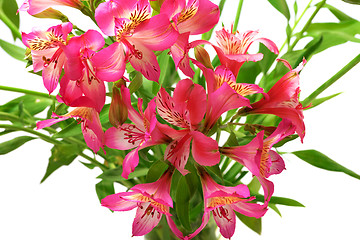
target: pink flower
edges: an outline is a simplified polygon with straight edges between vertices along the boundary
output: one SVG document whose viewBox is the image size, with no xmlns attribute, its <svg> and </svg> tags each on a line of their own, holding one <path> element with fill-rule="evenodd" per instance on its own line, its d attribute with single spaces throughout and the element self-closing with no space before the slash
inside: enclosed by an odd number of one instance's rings
<svg viewBox="0 0 360 240">
<path fill-rule="evenodd" d="M 194 237 L 206 226 L 209 220 L 211 212 L 212 213 L 216 223 L 223 237 L 231 239 L 235 231 L 236 219 L 235 211 L 247 216 L 259 218 L 265 214 L 267 210 L 267 204 L 261 205 L 252 202 L 256 197 L 250 197 L 250 193 L 248 187 L 242 184 L 234 187 L 227 187 L 217 184 L 203 169 L 199 169 L 203 191 L 204 199 L 204 213 L 201 226 L 193 233 L 188 236 L 188 240 Z"/>
<path fill-rule="evenodd" d="M 102 49 L 105 43 L 101 34 L 94 30 L 90 30 L 82 35 L 71 38 L 67 46 L 63 47 L 67 60 L 65 67 L 66 76 L 72 83 L 66 81 L 66 85 L 62 83 L 63 79 L 60 84 L 61 87 L 60 92 L 62 101 L 66 103 L 67 105 L 72 106 L 73 102 L 76 101 L 77 105 L 89 106 L 91 101 L 93 107 L 99 112 L 100 112 L 105 102 L 106 89 L 103 80 L 98 76 L 101 76 L 101 69 L 95 68 L 92 60 L 98 50 Z M 74 94 L 65 94 L 69 90 L 63 89 L 71 86 L 72 90 L 74 88 L 79 88 L 80 95 L 74 100 Z"/>
<path fill-rule="evenodd" d="M 265 200 L 270 198 L 273 192 L 273 184 L 265 178 L 267 178 L 272 175 L 281 173 L 285 168 L 285 164 L 281 156 L 275 151 L 271 150 L 272 146 L 295 132 L 295 126 L 288 120 L 284 118 L 272 134 L 264 140 L 264 131 L 259 132 L 255 138 L 247 145 L 235 147 L 224 147 L 219 149 L 221 153 L 235 160 L 249 169 L 252 174 L 256 176 L 262 185 L 264 190 Z"/>
<path fill-rule="evenodd" d="M 261 53 L 253 54 L 247 54 L 248 50 L 251 44 L 256 41 L 263 43 L 268 49 L 276 54 L 280 53 L 279 52 L 275 43 L 270 40 L 266 38 L 259 38 L 255 39 L 255 37 L 258 33 L 258 31 L 247 31 L 243 33 L 236 32 L 234 35 L 231 28 L 231 33 L 223 28 L 222 30 L 216 31 L 216 35 L 218 46 L 213 45 L 217 53 L 221 63 L 231 70 L 236 77 L 240 68 L 244 62 L 249 61 L 257 61 L 261 60 L 263 56 Z"/>
<path fill-rule="evenodd" d="M 35 15 L 53 6 L 58 5 L 68 6 L 73 7 L 78 9 L 82 9 L 84 6 L 80 0 L 25 0 L 18 10 L 18 12 L 21 11 L 26 11 L 31 15 Z"/>
<path fill-rule="evenodd" d="M 185 168 L 190 152 L 190 144 L 192 140 L 192 154 L 196 162 L 205 166 L 211 166 L 217 164 L 220 160 L 220 156 L 218 150 L 218 145 L 216 141 L 209 137 L 198 131 L 202 120 L 206 111 L 206 94 L 204 89 L 199 85 L 194 83 L 189 79 L 180 80 L 175 89 L 173 97 L 172 98 L 162 87 L 156 96 L 156 102 L 159 115 L 170 124 L 184 129 L 172 134 L 173 141 L 167 146 L 165 153 L 165 159 L 169 160 L 183 175 L 187 174 L 188 172 Z"/>
<path fill-rule="evenodd" d="M 277 81 L 273 87 L 267 93 L 268 97 L 252 104 L 250 109 L 245 109 L 245 113 L 258 114 L 273 114 L 282 118 L 286 118 L 290 120 L 296 127 L 296 131 L 300 137 L 302 142 L 305 135 L 305 126 L 303 120 L 304 117 L 302 112 L 303 108 L 302 104 L 299 101 L 299 95 L 300 91 L 299 82 L 299 73 L 302 69 L 306 62 L 305 58 L 296 69 L 292 69 L 289 63 L 285 60 L 278 60 L 285 64 L 290 70 L 289 72 L 284 75 L 281 79 Z"/>
<path fill-rule="evenodd" d="M 160 11 L 161 14 L 166 14 L 168 17 L 174 24 L 178 32 L 181 34 L 188 32 L 192 35 L 205 33 L 215 26 L 218 22 L 220 14 L 219 7 L 215 4 L 208 0 L 166 0 L 162 5 Z"/>
<path fill-rule="evenodd" d="M 154 81 L 158 81 L 160 74 L 160 68 L 155 55 L 152 51 L 161 51 L 167 49 L 176 41 L 178 34 L 171 25 L 166 15 L 161 14 L 151 17 L 151 7 L 149 2 L 145 0 L 112 0 L 100 4 L 96 10 L 95 15 L 96 20 L 101 30 L 108 36 L 115 36 L 117 42 L 108 47 L 112 49 L 107 52 L 99 52 L 103 59 L 108 59 L 109 52 L 116 56 L 123 56 L 125 51 L 127 59 L 136 70 L 141 72 L 147 79 Z M 119 72 L 123 72 L 125 65 L 125 61 L 118 64 Z M 115 58 L 106 62 L 111 65 L 114 65 Z"/>
<path fill-rule="evenodd" d="M 127 154 L 123 162 L 123 169 L 122 176 L 128 179 L 128 175 L 133 172 L 139 161 L 138 151 L 146 147 L 162 143 L 167 141 L 168 137 L 160 132 L 156 125 L 157 125 L 155 106 L 155 98 L 148 103 L 147 109 L 143 113 L 142 106 L 142 99 L 138 98 L 138 105 L 139 113 L 131 106 L 130 92 L 125 86 L 121 86 L 121 93 L 128 110 L 128 118 L 135 124 L 123 123 L 119 128 L 113 127 L 108 129 L 105 133 L 105 145 L 111 148 L 122 150 L 135 149 Z"/>
<path fill-rule="evenodd" d="M 22 40 L 25 45 L 31 50 L 33 65 L 34 72 L 37 72 L 43 70 L 42 74 L 44 85 L 49 92 L 49 95 L 56 88 L 59 80 L 60 75 L 66 59 L 63 51 L 63 47 L 67 44 L 67 35 L 71 32 L 72 28 L 72 24 L 68 22 L 63 24 L 54 26 L 45 31 L 34 29 L 30 34 L 22 33 Z"/>
<path fill-rule="evenodd" d="M 103 132 L 99 117 L 99 113 L 93 108 L 83 107 L 79 107 L 65 115 L 61 116 L 54 114 L 51 116 L 55 119 L 49 119 L 37 122 L 37 129 L 41 129 L 52 125 L 58 122 L 63 121 L 70 118 L 79 118 L 80 120 L 82 130 L 86 144 L 96 153 L 99 151 L 100 147 L 103 147 L 104 143 L 104 132 Z"/>
<path fill-rule="evenodd" d="M 132 229 L 133 236 L 141 236 L 148 233 L 156 226 L 157 226 L 163 214 L 165 215 L 171 229 L 176 236 L 182 239 L 183 235 L 177 228 L 171 217 L 169 209 L 173 207 L 173 202 L 170 195 L 170 189 L 172 174 L 172 170 L 167 170 L 162 176 L 162 177 L 155 182 L 151 183 L 139 184 L 131 188 L 129 192 L 122 192 L 105 197 L 101 202 L 102 205 L 114 211 L 127 211 L 137 207 L 135 218 L 133 222 Z"/>
</svg>

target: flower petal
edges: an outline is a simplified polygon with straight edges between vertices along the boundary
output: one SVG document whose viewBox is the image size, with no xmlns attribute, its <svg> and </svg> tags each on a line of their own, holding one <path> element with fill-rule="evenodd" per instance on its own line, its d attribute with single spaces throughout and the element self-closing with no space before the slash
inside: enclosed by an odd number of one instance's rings
<svg viewBox="0 0 360 240">
<path fill-rule="evenodd" d="M 221 235 L 225 238 L 229 238 L 230 239 L 233 235 L 235 231 L 236 221 L 236 217 L 234 212 L 230 205 L 224 205 L 213 210 L 213 215 L 216 223 L 220 230 Z"/>
<path fill-rule="evenodd" d="M 144 137 L 145 133 L 134 125 L 132 124 L 122 124 L 120 128 L 110 127 L 105 133 L 105 145 L 111 148 L 122 150 L 126 150 L 131 149 L 140 145 L 144 139 Z"/>
<path fill-rule="evenodd" d="M 101 205 L 108 208 L 113 211 L 127 211 L 132 209 L 136 207 L 137 206 L 137 202 L 133 201 L 129 201 L 121 197 L 126 196 L 137 194 L 138 193 L 128 192 L 120 192 L 122 193 L 118 193 L 110 195 L 109 195 L 101 200 Z"/>
<path fill-rule="evenodd" d="M 137 147 L 126 155 L 123 162 L 123 171 L 121 175 L 123 177 L 126 179 L 128 179 L 128 175 L 134 171 L 139 162 L 139 157 L 138 155 L 139 147 Z"/>
<path fill-rule="evenodd" d="M 192 138 L 190 134 L 185 134 L 182 138 L 175 140 L 168 145 L 165 151 L 165 154 L 164 159 L 167 160 L 173 164 L 183 176 L 190 172 L 184 168 L 187 162 L 189 156 L 190 150 L 190 143 Z"/>
<path fill-rule="evenodd" d="M 218 142 L 213 139 L 207 136 L 200 132 L 195 131 L 191 133 L 191 134 L 193 138 L 192 149 L 192 154 L 194 158 L 195 161 L 201 165 L 206 166 L 212 166 L 219 163 L 220 159 L 220 154 L 218 148 Z"/>
<path fill-rule="evenodd" d="M 133 236 L 140 236 L 144 235 L 148 233 L 156 226 L 157 226 L 161 219 L 162 215 L 163 214 L 157 211 L 158 210 L 153 209 L 149 202 L 147 203 L 141 203 L 138 208 L 136 214 L 132 227 L 132 230 Z"/>
</svg>

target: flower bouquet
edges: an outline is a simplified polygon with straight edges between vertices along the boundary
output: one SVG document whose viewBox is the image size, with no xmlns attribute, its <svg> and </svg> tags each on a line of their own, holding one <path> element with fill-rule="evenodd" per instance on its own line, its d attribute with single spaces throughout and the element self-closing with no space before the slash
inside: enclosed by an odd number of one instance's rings
<svg viewBox="0 0 360 240">
<path fill-rule="evenodd" d="M 244 1 L 176 0 L 87 0 L 27 0 L 18 6 L 15 0 L 0 1 L 0 18 L 10 30 L 14 40 L 21 39 L 23 46 L 1 40 L 0 45 L 9 55 L 26 63 L 25 67 L 42 80 L 47 93 L 5 86 L 0 86 L 0 90 L 18 92 L 24 94 L 0 106 L 1 135 L 22 134 L 0 143 L 0 155 L 14 151 L 27 142 L 39 139 L 52 144 L 51 154 L 42 182 L 58 169 L 78 159 L 85 167 L 102 171 L 95 189 L 102 206 L 114 211 L 136 211 L 132 224 L 132 236 L 143 236 L 147 239 L 218 239 L 218 230 L 222 237 L 229 239 L 234 236 L 236 222 L 241 222 L 257 233 L 261 232 L 262 218 L 270 209 L 281 215 L 278 205 L 298 207 L 303 205 L 289 196 L 283 197 L 276 196 L 274 183 L 271 176 L 281 174 L 285 169 L 285 162 L 280 148 L 295 141 L 302 143 L 306 138 L 303 113 L 339 95 L 318 96 L 354 67 L 360 60 L 360 54 L 339 69 L 336 73 L 300 102 L 300 74 L 314 55 L 346 42 L 359 42 L 360 22 L 325 1 L 310 1 L 305 5 L 283 0 L 267 0 L 267 5 L 286 21 L 285 41 L 280 47 L 271 39 L 254 29 L 237 30 Z M 329 158 L 322 152 L 311 150 L 290 151 L 295 156 L 316 167 L 331 171 L 342 172 L 359 180 L 359 175 Z M 35 28 L 28 32 L 19 31 L 19 13 L 41 18 L 55 19 L 58 23 L 44 28 Z M 58 9 L 70 8 L 86 18 L 89 24 L 79 25 Z M 225 9 L 237 6 L 236 16 L 230 22 L 218 22 Z M 337 19 L 333 22 L 314 22 L 319 11 L 328 11 Z M 125 190 L 115 191 L 119 184 Z M 359 4 L 359 0 L 346 3 Z"/>
</svg>

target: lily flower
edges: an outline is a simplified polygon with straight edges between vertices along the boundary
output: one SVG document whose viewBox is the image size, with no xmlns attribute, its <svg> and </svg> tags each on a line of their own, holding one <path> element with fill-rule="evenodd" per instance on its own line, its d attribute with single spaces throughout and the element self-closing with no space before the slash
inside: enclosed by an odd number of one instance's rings
<svg viewBox="0 0 360 240">
<path fill-rule="evenodd" d="M 123 169 L 122 176 L 128 179 L 128 175 L 133 172 L 139 161 L 138 151 L 146 147 L 159 144 L 165 142 L 169 139 L 157 129 L 157 124 L 155 108 L 156 107 L 155 98 L 149 102 L 146 110 L 142 111 L 142 99 L 138 98 L 138 105 L 139 113 L 131 106 L 130 92 L 125 86 L 121 86 L 121 94 L 128 111 L 128 117 L 134 124 L 125 123 L 118 127 L 110 127 L 105 133 L 105 145 L 111 148 L 122 150 L 127 150 L 136 148 L 127 154 L 123 162 Z"/>
<path fill-rule="evenodd" d="M 219 7 L 215 4 L 208 0 L 165 0 L 162 5 L 160 11 L 161 14 L 166 14 L 170 20 L 174 23 L 176 30 L 181 34 L 188 32 L 192 35 L 205 33 L 215 26 L 219 22 L 220 12 Z"/>
<path fill-rule="evenodd" d="M 170 193 L 171 180 L 173 171 L 168 169 L 158 180 L 152 183 L 139 184 L 134 186 L 127 192 L 122 192 L 110 195 L 101 200 L 101 205 L 115 211 L 128 211 L 137 208 L 136 214 L 132 226 L 132 232 L 133 236 L 141 236 L 150 232 L 160 221 L 164 214 L 171 229 L 176 236 L 183 239 L 183 235 L 177 228 L 171 217 L 169 208 L 173 208 L 173 202 Z"/>
<path fill-rule="evenodd" d="M 172 136 L 173 140 L 167 147 L 165 153 L 165 159 L 169 160 L 184 176 L 189 172 L 185 168 L 190 152 L 190 144 L 192 140 L 192 154 L 195 161 L 201 165 L 208 166 L 212 166 L 220 162 L 220 157 L 217 141 L 205 135 L 199 131 L 200 123 L 203 119 L 206 111 L 206 94 L 204 88 L 198 84 L 194 84 L 191 79 L 184 79 L 179 81 L 174 91 L 173 98 L 164 90 L 166 89 L 161 88 L 156 97 L 156 103 L 159 115 L 169 123 L 183 129 L 178 131 Z"/>
<path fill-rule="evenodd" d="M 71 32 L 72 28 L 72 24 L 68 22 L 62 24 L 51 27 L 45 31 L 34 29 L 30 34 L 22 33 L 22 40 L 25 45 L 31 50 L 33 65 L 34 72 L 38 72 L 43 70 L 42 75 L 45 88 L 48 90 L 49 94 L 52 93 L 57 86 L 61 72 L 65 63 L 66 59 L 65 55 L 63 51 L 63 47 L 67 44 L 67 35 Z"/>
<path fill-rule="evenodd" d="M 276 54 L 280 53 L 275 43 L 270 40 L 266 38 L 255 38 L 259 31 L 247 31 L 242 33 L 236 32 L 236 34 L 233 34 L 233 30 L 231 26 L 231 32 L 227 31 L 224 27 L 222 30 L 216 31 L 216 37 L 218 45 L 219 46 L 213 45 L 222 65 L 224 65 L 232 71 L 235 77 L 237 77 L 240 68 L 244 62 L 249 61 L 253 61 L 255 62 L 260 60 L 263 58 L 263 54 L 259 53 L 255 54 L 247 54 L 248 50 L 251 44 L 256 41 L 263 43 L 268 49 Z"/>
<path fill-rule="evenodd" d="M 77 83 L 75 86 L 79 88 L 88 101 L 92 101 L 94 106 L 98 112 L 100 112 L 105 102 L 105 96 L 106 92 L 105 85 L 102 79 L 100 79 L 101 75 L 101 69 L 95 68 L 92 60 L 98 50 L 99 51 L 104 46 L 105 42 L 100 33 L 94 30 L 90 30 L 82 35 L 71 38 L 67 46 L 63 48 L 67 59 L 65 66 L 66 77 Z M 62 96 L 63 101 L 69 102 L 65 98 L 70 96 Z M 60 86 L 65 86 L 60 83 Z"/>
<path fill-rule="evenodd" d="M 277 143 L 295 132 L 295 126 L 289 120 L 285 119 L 280 122 L 280 123 L 274 132 L 264 140 L 264 131 L 259 132 L 255 138 L 249 143 L 247 145 L 234 147 L 224 147 L 220 148 L 220 152 L 226 156 L 233 159 L 248 168 L 253 175 L 257 177 L 263 187 L 264 191 L 265 200 L 269 200 L 273 192 L 273 184 L 266 179 L 272 175 L 281 173 L 285 168 L 285 164 L 281 156 L 276 152 L 270 149 Z"/>
<path fill-rule="evenodd" d="M 285 118 L 289 119 L 296 127 L 296 132 L 300 137 L 302 142 L 305 135 L 305 127 L 303 119 L 303 107 L 299 100 L 300 87 L 299 86 L 299 74 L 306 62 L 305 58 L 294 70 L 286 60 L 281 59 L 277 61 L 280 61 L 291 70 L 284 75 L 281 79 L 277 81 L 271 89 L 267 92 L 268 98 L 264 98 L 259 101 L 252 104 L 251 108 L 246 108 L 239 113 L 252 114 L 272 114 L 284 119 Z"/>
<path fill-rule="evenodd" d="M 91 149 L 96 153 L 99 151 L 100 147 L 103 147 L 104 143 L 104 133 L 100 121 L 99 114 L 94 108 L 84 107 L 78 107 L 72 111 L 62 116 L 58 115 L 54 113 L 52 114 L 53 119 L 49 119 L 37 122 L 37 129 L 41 129 L 45 127 L 48 127 L 54 124 L 67 119 L 72 118 L 78 118 L 81 125 L 82 130 L 84 138 L 86 143 L 89 147 Z"/>
<path fill-rule="evenodd" d="M 233 235 L 235 231 L 236 221 L 236 216 L 234 211 L 238 212 L 241 214 L 251 217 L 260 218 L 267 212 L 267 204 L 262 205 L 250 202 L 256 199 L 250 196 L 250 192 L 247 186 L 243 184 L 238 185 L 234 187 L 228 187 L 217 184 L 205 170 L 199 169 L 200 178 L 201 180 L 204 198 L 204 213 L 200 227 L 193 233 L 188 236 L 188 240 L 194 237 L 207 225 L 211 214 L 211 212 L 217 225 L 220 229 L 220 232 L 223 237 L 230 239 Z"/>
<path fill-rule="evenodd" d="M 126 54 L 126 58 L 136 70 L 141 72 L 147 79 L 154 81 L 158 81 L 160 74 L 160 67 L 153 51 L 161 51 L 169 48 L 176 41 L 178 34 L 171 25 L 169 20 L 164 13 L 152 17 L 150 2 L 146 0 L 112 0 L 101 3 L 95 11 L 95 18 L 101 30 L 108 36 L 115 36 L 117 42 L 109 46 L 111 50 L 107 51 L 100 51 L 98 55 L 104 55 L 102 59 L 107 59 L 110 52 L 115 56 L 124 56 L 124 50 Z M 118 65 L 119 72 L 123 72 L 125 65 L 125 61 Z M 106 64 L 114 65 L 114 59 L 112 59 Z"/>
<path fill-rule="evenodd" d="M 35 15 L 42 12 L 47 9 L 53 6 L 61 5 L 66 6 L 73 7 L 78 9 L 82 9 L 84 6 L 81 0 L 25 0 L 18 10 L 18 12 L 21 11 L 26 11 L 31 15 Z"/>
</svg>

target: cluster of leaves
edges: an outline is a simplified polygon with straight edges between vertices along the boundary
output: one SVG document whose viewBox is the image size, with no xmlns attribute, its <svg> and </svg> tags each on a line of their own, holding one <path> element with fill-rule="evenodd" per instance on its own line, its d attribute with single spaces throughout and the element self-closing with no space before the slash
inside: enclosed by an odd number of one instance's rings
<svg viewBox="0 0 360 240">
<path fill-rule="evenodd" d="M 168 166 L 163 160 L 166 145 L 158 145 L 152 148 L 143 149 L 139 153 L 141 160 L 135 171 L 127 179 L 121 178 L 122 168 L 121 164 L 128 151 L 117 151 L 105 147 L 106 154 L 100 153 L 96 156 L 87 155 L 88 148 L 83 139 L 80 125 L 74 120 L 70 119 L 59 123 L 51 127 L 44 128 L 44 133 L 34 130 L 37 121 L 50 118 L 53 111 L 60 115 L 67 113 L 68 106 L 57 102 L 54 96 L 20 89 L 8 88 L 0 85 L 1 90 L 19 91 L 26 94 L 0 106 L 0 136 L 14 132 L 25 132 L 29 134 L 0 143 L 0 155 L 6 154 L 18 148 L 27 142 L 35 139 L 39 139 L 53 144 L 47 170 L 41 181 L 42 182 L 60 167 L 71 164 L 79 155 L 87 161 L 82 164 L 91 169 L 98 167 L 104 172 L 98 176 L 100 182 L 95 186 L 99 199 L 114 193 L 114 183 L 119 183 L 129 188 L 139 183 L 152 182 L 159 178 Z M 268 0 L 268 2 L 284 16 L 288 24 L 286 30 L 287 38 L 284 45 L 288 50 L 279 58 L 287 59 L 292 66 L 297 66 L 305 56 L 308 61 L 313 56 L 324 51 L 329 48 L 349 41 L 354 42 L 360 42 L 356 35 L 360 33 L 360 22 L 338 9 L 328 4 L 324 0 L 313 5 L 309 4 L 302 14 L 298 14 L 297 0 L 290 11 L 286 0 Z M 185 176 L 177 172 L 173 176 L 172 195 L 174 199 L 177 217 L 184 229 L 191 230 L 191 223 L 196 220 L 203 207 L 199 178 L 195 170 Z M 165 89 L 171 89 L 180 79 L 173 61 L 166 51 L 157 54 L 158 61 L 161 68 L 159 83 L 143 81 L 143 76 L 130 67 L 126 68 L 132 82 L 129 86 L 130 92 L 143 99 L 145 105 L 156 95 L 162 85 Z M 258 62 L 249 62 L 243 65 L 238 77 L 237 82 L 254 83 L 262 75 L 259 85 L 266 91 L 270 89 L 278 79 L 286 73 L 287 69 L 281 64 L 274 64 L 277 56 L 261 44 L 258 51 L 264 54 L 263 60 Z M 230 134 L 224 146 L 246 145 L 252 138 L 252 133 L 258 130 L 256 126 L 276 126 L 280 119 L 274 116 L 256 115 L 248 116 L 244 125 L 225 125 L 235 112 L 231 111 L 222 118 L 213 132 L 226 131 Z M 248 172 L 241 164 L 232 162 L 228 157 L 222 157 L 220 164 L 207 168 L 214 178 L 225 185 L 232 186 L 240 184 Z M 331 171 L 343 172 L 360 180 L 359 175 L 337 163 L 325 155 L 315 150 L 293 151 L 294 155 L 316 167 Z M 0 18 L 11 30 L 14 40 L 22 38 L 19 30 L 20 16 L 15 14 L 18 7 L 15 0 L 0 0 Z M 331 79 L 302 102 L 305 107 L 311 103 L 311 109 L 339 94 L 336 94 L 321 98 L 316 97 L 335 80 Z M 0 47 L 6 52 L 17 60 L 24 61 L 26 49 L 0 39 Z M 280 197 L 272 197 L 269 206 L 280 214 L 277 205 L 298 206 L 304 205 L 292 199 Z M 328 10 L 337 18 L 338 22 L 317 23 L 313 21 L 315 16 L 320 10 L 324 11 Z M 239 219 L 256 232 L 261 233 L 261 219 L 254 219 L 238 214 Z M 110 104 L 106 104 L 100 114 L 100 120 L 104 129 L 108 129 L 111 125 L 108 118 Z M 255 178 L 248 185 L 251 193 L 261 200 L 264 197 L 259 194 L 260 185 Z M 299 32 L 294 31 L 307 10 L 314 12 Z M 193 81 L 205 87 L 205 79 L 198 70 Z M 304 48 L 296 50 L 296 44 L 302 39 L 308 42 Z M 274 147 L 281 147 L 285 142 L 293 140 L 297 136 L 292 136 L 279 143 Z M 219 65 L 219 60 L 216 56 L 211 63 L 215 66 Z M 221 11 L 225 5 L 226 0 L 221 0 L 219 6 Z M 90 10 L 102 1 L 89 1 L 96 5 L 89 6 Z M 209 39 L 212 31 L 203 35 L 203 39 Z M 353 4 L 360 4 L 358 0 L 346 1 Z M 102 163 L 98 158 L 104 159 Z M 255 98 L 260 96 L 251 96 Z"/>
</svg>

